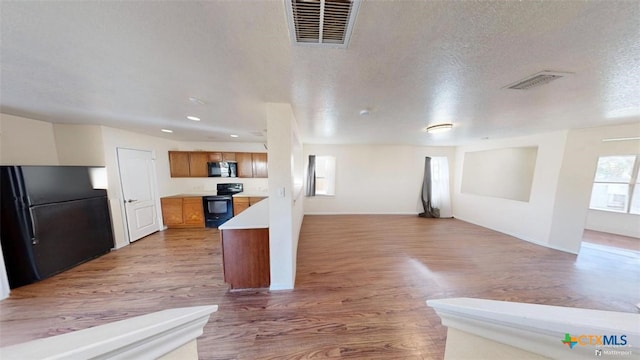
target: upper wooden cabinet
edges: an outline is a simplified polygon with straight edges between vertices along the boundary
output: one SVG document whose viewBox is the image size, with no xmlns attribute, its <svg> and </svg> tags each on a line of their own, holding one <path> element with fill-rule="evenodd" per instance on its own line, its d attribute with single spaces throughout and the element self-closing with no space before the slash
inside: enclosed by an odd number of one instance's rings
<svg viewBox="0 0 640 360">
<path fill-rule="evenodd" d="M 252 153 L 253 167 L 253 177 L 260 178 L 268 178 L 267 163 L 267 153 Z"/>
<path fill-rule="evenodd" d="M 170 171 L 171 177 L 208 177 L 208 162 L 233 161 L 237 161 L 237 176 L 241 178 L 268 178 L 267 163 L 267 153 L 243 153 L 221 152 L 212 152 L 196 151 L 192 152 L 182 151 L 169 151 Z"/>
<path fill-rule="evenodd" d="M 190 175 L 189 153 L 185 152 L 169 151 L 169 155 L 170 169 L 171 177 L 189 177 Z"/>
<path fill-rule="evenodd" d="M 236 159 L 238 166 L 238 177 L 243 177 L 247 178 L 251 177 L 256 178 L 268 178 L 267 163 L 267 153 L 236 153 Z"/>
<path fill-rule="evenodd" d="M 209 160 L 209 153 L 205 152 L 193 152 L 169 151 L 170 173 L 172 177 L 208 177 L 208 168 L 207 163 Z"/>
<path fill-rule="evenodd" d="M 236 153 L 237 168 L 238 176 L 239 177 L 249 178 L 253 177 L 253 162 L 251 153 Z"/>
<path fill-rule="evenodd" d="M 189 152 L 189 161 L 190 177 L 208 177 L 208 167 L 207 163 L 209 162 L 209 153 L 205 152 Z"/>
<path fill-rule="evenodd" d="M 212 152 L 208 153 L 209 162 L 218 162 L 223 161 L 222 153 L 218 152 Z"/>
</svg>

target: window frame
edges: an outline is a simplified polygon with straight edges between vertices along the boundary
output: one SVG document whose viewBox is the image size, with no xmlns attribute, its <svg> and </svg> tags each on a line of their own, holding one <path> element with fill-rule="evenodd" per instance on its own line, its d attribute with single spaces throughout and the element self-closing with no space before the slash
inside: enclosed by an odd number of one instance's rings
<svg viewBox="0 0 640 360">
<path fill-rule="evenodd" d="M 315 186 L 315 196 L 326 197 L 331 197 L 335 196 L 335 190 L 336 178 L 335 174 L 336 170 L 336 157 L 332 155 L 315 155 L 316 159 L 315 167 L 315 179 L 316 177 Z M 332 158 L 333 168 L 332 170 L 333 176 L 326 176 L 328 174 L 323 174 L 324 176 L 318 176 L 319 163 L 323 161 L 322 158 Z M 320 178 L 326 181 L 331 183 L 326 186 L 324 190 L 326 192 L 320 192 L 318 186 Z M 333 189 L 333 193 L 327 193 L 326 190 L 330 190 Z"/>
<path fill-rule="evenodd" d="M 608 155 L 598 156 L 598 160 L 596 164 L 596 171 L 594 175 L 588 209 L 592 210 L 623 214 L 640 215 L 640 213 L 630 212 L 634 207 L 634 193 L 640 185 L 638 183 L 640 180 L 638 173 L 640 169 L 640 154 L 627 154 L 623 155 L 619 154 L 617 155 Z M 596 180 L 598 176 L 598 170 L 597 165 L 600 161 L 601 158 L 611 157 L 615 157 L 617 156 L 621 157 L 628 156 L 634 156 L 630 179 L 626 182 L 622 181 L 600 181 Z M 592 207 L 592 200 L 595 188 L 597 184 L 608 185 L 626 185 L 627 189 L 627 200 L 623 210 L 617 210 Z M 635 206 L 640 208 L 640 203 Z M 640 196 L 638 196 L 638 201 L 640 201 Z"/>
</svg>

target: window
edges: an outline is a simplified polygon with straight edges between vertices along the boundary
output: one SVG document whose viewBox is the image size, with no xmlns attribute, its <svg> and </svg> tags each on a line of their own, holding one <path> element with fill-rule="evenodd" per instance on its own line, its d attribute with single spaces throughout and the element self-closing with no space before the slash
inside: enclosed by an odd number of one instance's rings
<svg viewBox="0 0 640 360">
<path fill-rule="evenodd" d="M 331 156 L 316 156 L 316 195 L 335 195 L 335 157 Z"/>
<path fill-rule="evenodd" d="M 309 166 L 307 176 L 307 196 L 324 195 L 330 196 L 335 195 L 335 157 L 331 156 L 323 156 L 309 155 Z"/>
<path fill-rule="evenodd" d="M 640 186 L 638 186 L 638 171 L 637 156 L 633 155 L 627 155 L 623 156 L 607 156 L 599 158 L 591 196 L 589 209 L 626 213 L 640 214 Z"/>
</svg>

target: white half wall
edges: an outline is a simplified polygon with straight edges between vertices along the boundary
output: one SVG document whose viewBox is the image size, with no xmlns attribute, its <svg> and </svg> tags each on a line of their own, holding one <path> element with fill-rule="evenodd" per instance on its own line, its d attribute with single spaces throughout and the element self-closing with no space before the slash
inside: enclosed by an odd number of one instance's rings
<svg viewBox="0 0 640 360">
<path fill-rule="evenodd" d="M 575 253 L 579 251 L 586 222 L 592 187 L 599 156 L 624 154 L 634 150 L 638 153 L 637 141 L 628 142 L 622 141 L 602 142 L 603 139 L 636 137 L 640 136 L 640 121 L 631 124 L 582 129 L 570 131 L 564 153 L 563 163 L 555 196 L 556 200 L 553 212 L 552 225 L 548 243 L 552 247 Z M 617 221 L 623 227 L 636 229 L 640 216 L 636 215 L 618 217 Z M 623 225 L 624 220 L 629 220 L 633 223 Z"/>
<path fill-rule="evenodd" d="M 301 167 L 294 165 L 294 159 L 301 156 L 295 152 L 301 152 L 302 148 L 298 141 L 296 122 L 290 104 L 267 103 L 266 107 L 269 151 L 268 155 L 269 177 L 268 181 L 269 189 L 269 244 L 270 252 L 271 290 L 293 289 L 295 284 L 297 247 L 303 212 L 302 198 L 295 199 L 294 179 L 301 176 L 295 174 L 296 171 L 301 171 Z"/>
<path fill-rule="evenodd" d="M 459 219 L 511 235 L 524 240 L 549 246 L 548 241 L 551 224 L 556 191 L 567 133 L 562 131 L 514 138 L 482 141 L 472 145 L 458 147 L 456 158 L 456 175 L 453 200 L 454 216 Z M 475 195 L 461 192 L 462 172 L 465 159 L 465 153 L 470 152 L 517 147 L 537 145 L 538 149 L 530 197 L 528 202 L 494 197 Z"/>
<path fill-rule="evenodd" d="M 0 164 L 5 165 L 57 165 L 59 164 L 53 128 L 51 123 L 26 118 L 0 113 Z"/>
<path fill-rule="evenodd" d="M 454 181 L 455 147 L 426 147 L 391 145 L 321 145 L 305 144 L 303 148 L 305 169 L 308 164 L 308 155 L 331 156 L 336 157 L 336 181 L 335 196 L 318 196 L 305 198 L 305 214 L 416 214 L 424 211 L 420 200 L 424 171 L 425 156 L 445 156 L 449 159 L 450 179 Z"/>
</svg>

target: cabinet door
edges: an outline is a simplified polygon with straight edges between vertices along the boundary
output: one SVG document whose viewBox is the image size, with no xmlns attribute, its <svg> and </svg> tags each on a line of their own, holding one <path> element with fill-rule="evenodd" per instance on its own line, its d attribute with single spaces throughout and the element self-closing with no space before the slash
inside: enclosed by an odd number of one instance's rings
<svg viewBox="0 0 640 360">
<path fill-rule="evenodd" d="M 249 200 L 250 207 L 254 205 L 260 201 L 266 198 L 264 197 L 250 197 Z"/>
<path fill-rule="evenodd" d="M 184 221 L 185 225 L 196 225 L 204 227 L 204 219 L 203 202 L 201 197 L 189 197 L 182 199 L 182 209 Z"/>
<path fill-rule="evenodd" d="M 270 287 L 269 229 L 242 229 L 238 230 L 221 230 L 221 249 L 223 262 L 224 280 L 229 284 L 231 289 L 252 289 Z"/>
<path fill-rule="evenodd" d="M 234 216 L 236 216 L 243 211 L 247 209 L 250 205 L 250 199 L 246 197 L 237 197 L 233 198 L 233 206 Z"/>
<path fill-rule="evenodd" d="M 236 153 L 237 169 L 238 173 L 238 177 L 250 178 L 253 177 L 253 168 L 252 153 Z"/>
<path fill-rule="evenodd" d="M 267 163 L 267 153 L 252 153 L 253 167 L 253 177 L 260 178 L 268 178 Z"/>
<path fill-rule="evenodd" d="M 169 151 L 170 173 L 171 177 L 190 177 L 189 164 L 189 152 Z"/>
<path fill-rule="evenodd" d="M 218 162 L 222 161 L 223 158 L 222 153 L 218 152 L 211 152 L 209 153 L 208 154 L 208 161 L 213 162 Z"/>
<path fill-rule="evenodd" d="M 209 159 L 208 153 L 202 152 L 190 152 L 189 155 L 189 161 L 190 177 L 208 177 L 208 167 L 207 163 Z"/>
<path fill-rule="evenodd" d="M 232 153 L 227 152 L 223 153 L 222 154 L 222 161 L 236 161 L 236 153 Z"/>
<path fill-rule="evenodd" d="M 184 223 L 183 214 L 183 202 L 182 198 L 161 198 L 161 203 L 162 213 L 164 225 L 169 227 L 177 225 L 181 225 Z"/>
</svg>

